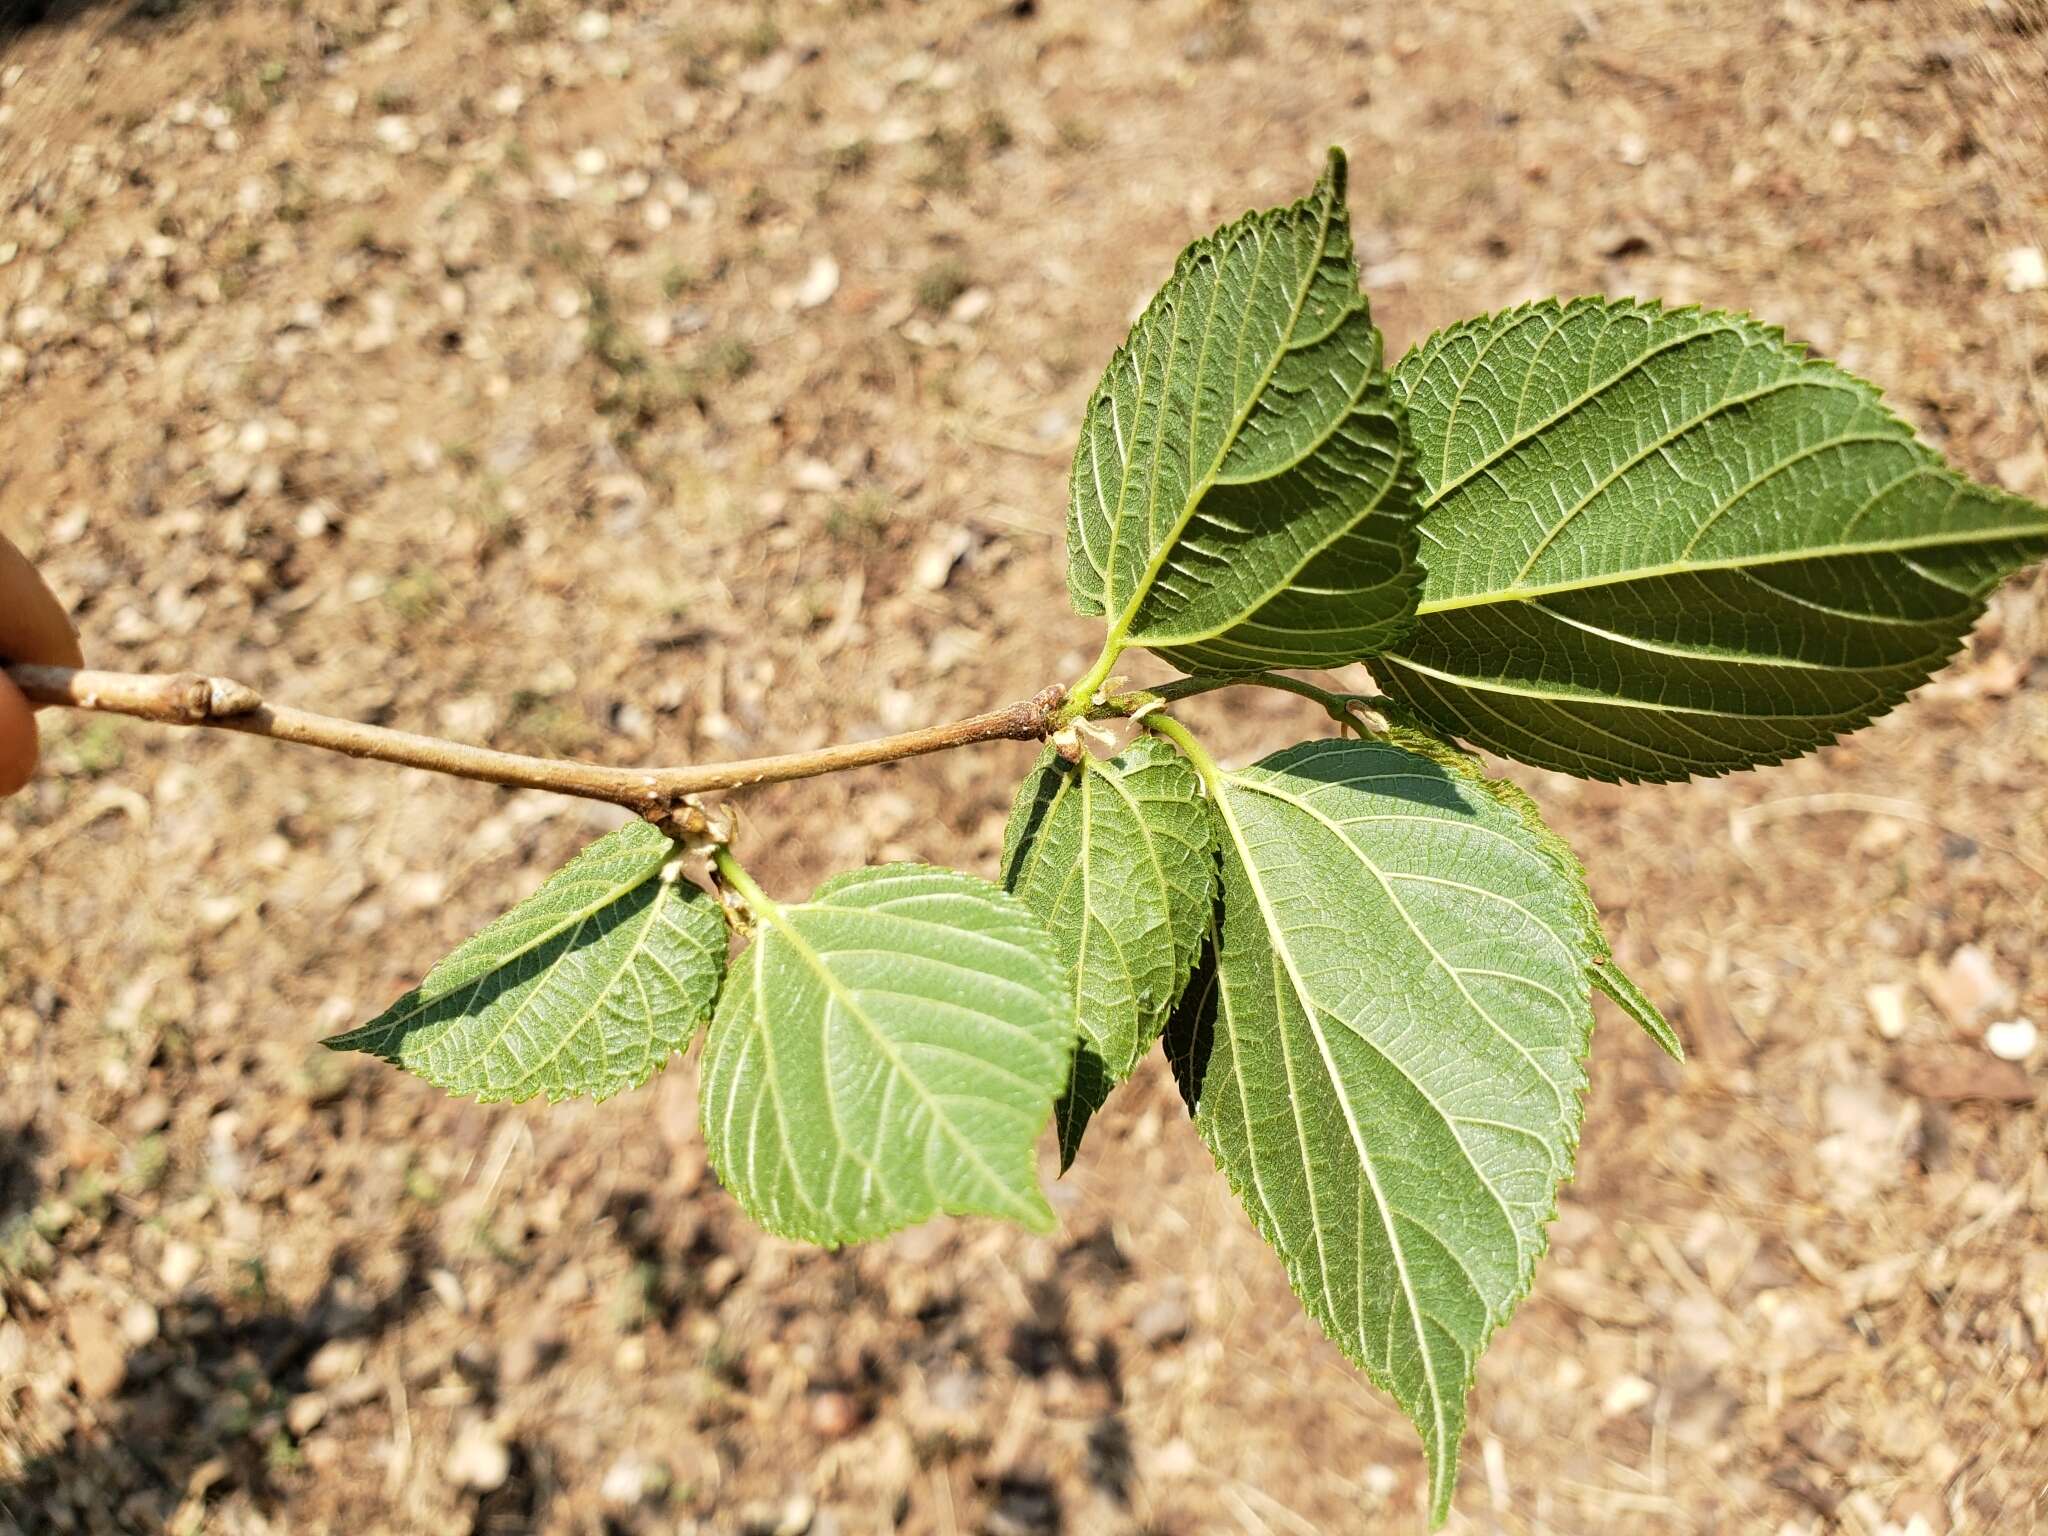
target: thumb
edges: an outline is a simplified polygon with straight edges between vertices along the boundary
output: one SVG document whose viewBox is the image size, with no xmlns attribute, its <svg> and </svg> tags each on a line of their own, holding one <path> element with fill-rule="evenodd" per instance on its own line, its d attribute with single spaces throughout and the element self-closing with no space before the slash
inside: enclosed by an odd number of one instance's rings
<svg viewBox="0 0 2048 1536">
<path fill-rule="evenodd" d="M 75 667 L 82 664 L 77 636 L 61 604 L 25 557 L 4 535 L 0 535 L 0 660 Z M 11 753 L 19 746 L 10 735 L 0 737 L 0 750 Z M 23 708 L 18 693 L 9 702 Z M 28 748 L 28 762 L 33 762 L 32 743 Z"/>
<path fill-rule="evenodd" d="M 28 702 L 12 683 L 0 674 L 0 797 L 11 795 L 27 783 L 35 768 L 38 755 L 38 736 L 33 712 Z"/>
</svg>

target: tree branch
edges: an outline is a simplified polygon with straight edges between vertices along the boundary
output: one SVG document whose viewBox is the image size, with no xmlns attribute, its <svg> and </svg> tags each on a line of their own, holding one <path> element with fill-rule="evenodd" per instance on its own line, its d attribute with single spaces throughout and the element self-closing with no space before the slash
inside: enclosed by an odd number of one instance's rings
<svg viewBox="0 0 2048 1536">
<path fill-rule="evenodd" d="M 722 764 L 672 768 L 634 769 L 530 757 L 332 717 L 288 706 L 266 704 L 254 689 L 227 679 L 194 674 L 152 675 L 16 664 L 5 667 L 6 676 L 34 703 L 124 714 L 161 723 L 224 729 L 511 787 L 531 788 L 615 803 L 648 815 L 671 810 L 688 795 L 805 778 L 993 740 L 1043 738 L 1066 692 L 1051 686 L 1028 700 L 954 722 L 859 742 Z"/>
</svg>

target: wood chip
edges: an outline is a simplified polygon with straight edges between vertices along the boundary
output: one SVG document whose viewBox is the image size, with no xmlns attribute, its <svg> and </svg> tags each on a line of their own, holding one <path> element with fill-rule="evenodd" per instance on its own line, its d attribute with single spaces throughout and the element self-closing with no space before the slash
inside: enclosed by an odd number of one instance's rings
<svg viewBox="0 0 2048 1536">
<path fill-rule="evenodd" d="M 1892 1077 L 1901 1089 L 1923 1099 L 1947 1103 L 1973 1101 L 2018 1104 L 2033 1103 L 2037 1088 L 2022 1067 L 1966 1046 L 1930 1046 L 1901 1056 Z"/>
</svg>

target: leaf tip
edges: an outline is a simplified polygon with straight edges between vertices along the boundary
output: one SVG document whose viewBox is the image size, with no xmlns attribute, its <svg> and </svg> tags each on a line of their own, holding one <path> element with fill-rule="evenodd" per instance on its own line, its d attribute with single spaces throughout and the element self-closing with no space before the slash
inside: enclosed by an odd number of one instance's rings
<svg viewBox="0 0 2048 1536">
<path fill-rule="evenodd" d="M 1448 1520 L 1457 1481 L 1458 1451 L 1455 1444 L 1440 1452 L 1432 1447 L 1428 1454 L 1431 1487 L 1429 1512 L 1427 1526 L 1433 1532 L 1442 1528 Z"/>
<path fill-rule="evenodd" d="M 1677 1063 L 1683 1065 L 1686 1059 L 1683 1045 L 1676 1031 L 1641 987 L 1607 956 L 1588 968 L 1593 984 L 1644 1030 L 1653 1042 Z"/>
<path fill-rule="evenodd" d="M 1348 162 L 1346 153 L 1341 146 L 1332 145 L 1327 148 L 1322 182 L 1330 188 L 1334 203 L 1341 205 L 1344 200 L 1348 175 Z"/>
<path fill-rule="evenodd" d="M 1035 1235 L 1046 1236 L 1056 1231 L 1058 1224 L 1056 1216 L 1041 1190 L 1034 1186 L 1030 1198 L 1011 1219 L 1018 1225 Z"/>
<path fill-rule="evenodd" d="M 389 1030 L 384 1027 L 391 1013 L 415 1002 L 420 994 L 416 991 L 401 998 L 383 1014 L 368 1022 L 321 1038 L 319 1044 L 335 1052 L 361 1052 L 397 1064 L 396 1055 L 388 1049 Z"/>
</svg>

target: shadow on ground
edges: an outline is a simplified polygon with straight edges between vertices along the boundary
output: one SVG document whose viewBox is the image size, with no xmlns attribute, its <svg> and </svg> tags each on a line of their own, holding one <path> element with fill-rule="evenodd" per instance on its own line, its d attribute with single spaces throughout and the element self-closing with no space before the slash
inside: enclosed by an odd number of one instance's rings
<svg viewBox="0 0 2048 1536">
<path fill-rule="evenodd" d="M 146 27 L 209 11 L 215 6 L 215 0 L 0 0 L 0 57 L 14 42 L 39 29 L 68 26 L 90 18 L 100 26 Z"/>
<path fill-rule="evenodd" d="M 285 1499 L 284 1483 L 302 1463 L 284 1421 L 288 1403 L 309 1389 L 308 1364 L 334 1341 L 360 1341 L 366 1348 L 405 1320 L 429 1293 L 427 1274 L 436 1261 L 422 1241 L 406 1244 L 401 1278 L 383 1297 L 365 1297 L 353 1254 L 338 1253 L 316 1298 L 302 1310 L 279 1308 L 262 1295 L 260 1274 L 251 1273 L 248 1291 L 231 1297 L 193 1292 L 160 1309 L 156 1338 L 127 1351 L 117 1384 L 94 1414 L 72 1428 L 60 1445 L 30 1459 L 16 1478 L 0 1483 L 0 1536 L 35 1536 L 84 1528 L 73 1509 L 114 1510 L 120 1531 L 159 1532 L 191 1519 L 205 1501 L 239 1488 L 260 1510 L 277 1511 Z M 518 1466 L 488 1510 L 511 1520 L 478 1528 L 527 1529 L 540 1507 L 539 1483 Z M 382 1383 L 358 1378 L 336 1383 L 330 1396 L 384 1392 Z"/>
<path fill-rule="evenodd" d="M 40 1190 L 36 1169 L 37 1160 L 46 1149 L 42 1136 L 32 1124 L 25 1123 L 0 1129 L 0 1230 L 4 1230 L 14 1219 L 28 1213 L 36 1203 Z"/>
</svg>

